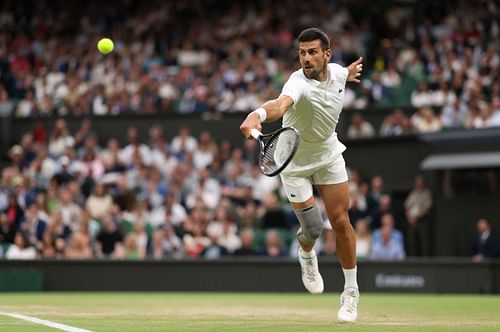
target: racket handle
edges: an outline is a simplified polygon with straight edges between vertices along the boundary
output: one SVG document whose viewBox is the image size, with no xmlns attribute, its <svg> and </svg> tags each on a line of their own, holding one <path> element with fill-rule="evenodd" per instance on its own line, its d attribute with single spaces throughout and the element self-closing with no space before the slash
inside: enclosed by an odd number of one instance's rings
<svg viewBox="0 0 500 332">
<path fill-rule="evenodd" d="M 254 139 L 258 139 L 262 134 L 261 132 L 254 128 L 253 130 L 252 128 L 250 133 L 251 135 Z"/>
</svg>

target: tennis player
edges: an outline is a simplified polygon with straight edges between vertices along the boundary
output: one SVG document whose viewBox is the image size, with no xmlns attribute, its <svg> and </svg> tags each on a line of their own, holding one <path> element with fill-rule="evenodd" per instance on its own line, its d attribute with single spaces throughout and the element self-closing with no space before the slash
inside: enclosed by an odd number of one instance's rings
<svg viewBox="0 0 500 332">
<path fill-rule="evenodd" d="M 296 154 L 292 161 L 280 174 L 288 198 L 300 223 L 297 235 L 300 246 L 298 256 L 302 271 L 302 280 L 306 289 L 315 295 L 324 291 L 323 279 L 319 271 L 317 257 L 313 247 L 323 228 L 322 218 L 313 195 L 313 184 L 324 202 L 329 220 L 335 233 L 338 256 L 345 278 L 344 290 L 341 296 L 341 306 L 338 313 L 338 321 L 354 323 L 357 319 L 357 308 L 359 300 L 355 246 L 355 234 L 348 217 L 349 198 L 348 187 L 348 178 L 342 153 L 346 148 L 338 139 L 335 131 L 342 108 L 346 82 L 359 83 L 362 67 L 362 58 L 345 67 L 329 62 L 331 55 L 330 42 L 328 36 L 318 28 L 308 28 L 299 34 L 299 57 L 302 68 L 292 73 L 278 98 L 266 102 L 259 108 L 248 114 L 240 128 L 245 137 L 250 138 L 251 129 L 261 130 L 261 123 L 274 121 L 283 118 L 282 125 L 295 127 L 301 133 L 301 140 Z"/>
</svg>

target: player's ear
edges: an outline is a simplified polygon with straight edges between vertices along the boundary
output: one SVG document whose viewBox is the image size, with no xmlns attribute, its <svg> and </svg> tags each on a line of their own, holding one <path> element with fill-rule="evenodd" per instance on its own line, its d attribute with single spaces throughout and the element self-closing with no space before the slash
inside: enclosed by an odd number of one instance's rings
<svg viewBox="0 0 500 332">
<path fill-rule="evenodd" d="M 328 61 L 330 60 L 331 56 L 331 49 L 329 48 L 325 50 L 324 53 L 325 56 Z"/>
</svg>

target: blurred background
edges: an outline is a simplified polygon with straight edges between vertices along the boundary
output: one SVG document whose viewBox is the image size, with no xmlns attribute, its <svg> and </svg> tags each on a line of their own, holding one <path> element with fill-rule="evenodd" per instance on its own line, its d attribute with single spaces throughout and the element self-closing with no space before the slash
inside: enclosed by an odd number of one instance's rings
<svg viewBox="0 0 500 332">
<path fill-rule="evenodd" d="M 194 1 L 45 1 L 3 0 L 0 5 L 0 256 L 5 260 L 150 260 L 222 259 L 238 256 L 295 258 L 298 249 L 295 235 L 298 223 L 284 195 L 279 179 L 262 176 L 257 166 L 258 148 L 253 140 L 243 140 L 238 127 L 248 112 L 278 95 L 289 75 L 299 67 L 296 38 L 303 28 L 317 26 L 329 34 L 333 49 L 331 61 L 346 66 L 362 55 L 364 66 L 361 85 L 348 84 L 337 134 L 349 149 L 344 153 L 350 176 L 350 217 L 357 234 L 357 254 L 361 262 L 428 260 L 445 257 L 467 262 L 488 262 L 500 257 L 500 172 L 499 1 L 317 1 Z M 325 230 L 316 250 L 327 259 L 336 257 L 335 239 L 324 212 Z M 96 42 L 104 36 L 114 40 L 115 50 L 106 56 L 97 52 Z M 281 124 L 265 124 L 267 132 Z"/>
</svg>

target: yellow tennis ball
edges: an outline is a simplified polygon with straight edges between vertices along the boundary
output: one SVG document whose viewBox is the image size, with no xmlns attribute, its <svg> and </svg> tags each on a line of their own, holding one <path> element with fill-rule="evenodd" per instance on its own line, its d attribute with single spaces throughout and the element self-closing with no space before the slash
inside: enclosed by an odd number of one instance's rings
<svg viewBox="0 0 500 332">
<path fill-rule="evenodd" d="M 98 50 L 103 54 L 107 54 L 113 51 L 114 45 L 113 41 L 111 39 L 107 38 L 103 38 L 99 40 L 97 46 Z"/>
</svg>

